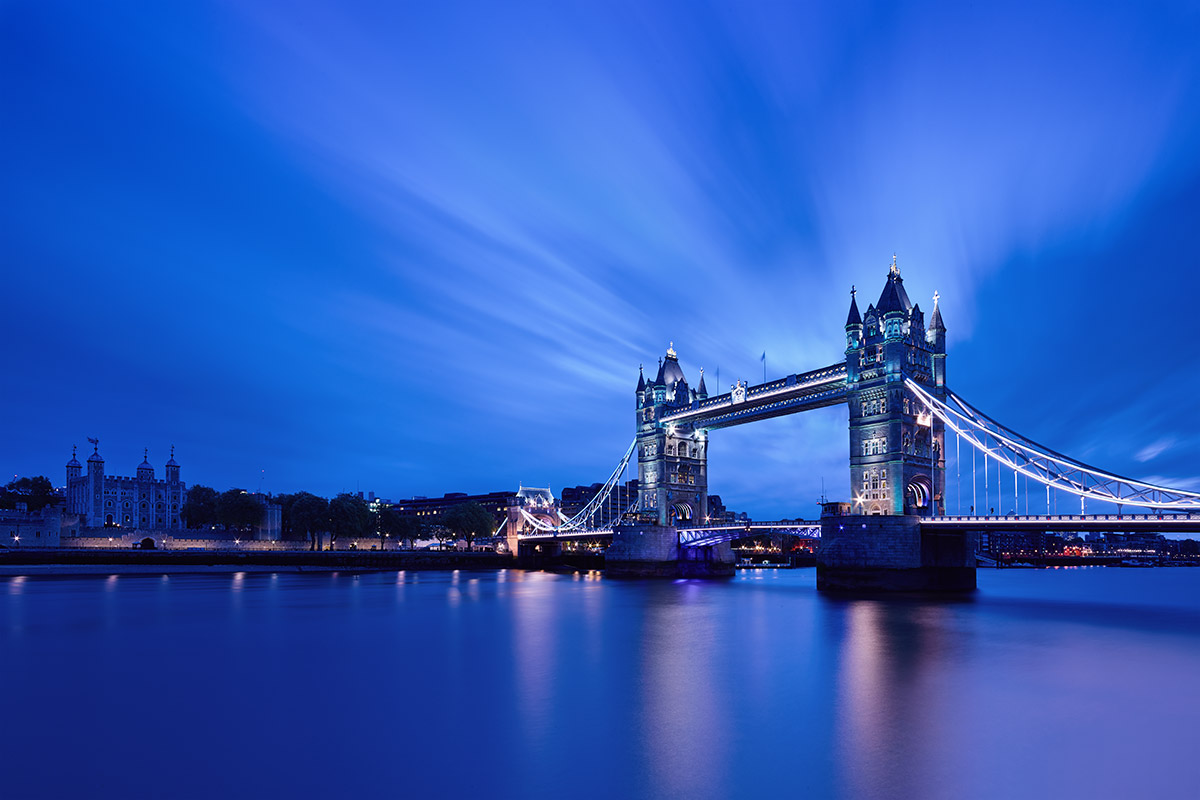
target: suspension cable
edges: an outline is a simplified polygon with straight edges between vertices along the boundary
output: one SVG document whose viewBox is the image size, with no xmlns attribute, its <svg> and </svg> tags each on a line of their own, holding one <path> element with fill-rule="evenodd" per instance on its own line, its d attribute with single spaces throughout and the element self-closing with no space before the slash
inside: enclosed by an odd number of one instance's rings
<svg viewBox="0 0 1200 800">
<path fill-rule="evenodd" d="M 985 455 L 985 491 L 987 487 L 987 460 L 994 457 L 997 462 L 1046 485 L 1048 512 L 1050 504 L 1049 490 L 1051 486 L 1081 497 L 1091 497 L 1109 502 L 1165 509 L 1194 509 L 1200 507 L 1200 493 L 1159 486 L 1105 472 L 1051 450 L 1015 432 L 980 412 L 947 388 L 947 395 L 958 408 L 933 396 L 925 389 L 906 377 L 905 384 L 930 411 L 977 450 Z M 990 441 L 997 443 L 994 450 Z"/>
</svg>

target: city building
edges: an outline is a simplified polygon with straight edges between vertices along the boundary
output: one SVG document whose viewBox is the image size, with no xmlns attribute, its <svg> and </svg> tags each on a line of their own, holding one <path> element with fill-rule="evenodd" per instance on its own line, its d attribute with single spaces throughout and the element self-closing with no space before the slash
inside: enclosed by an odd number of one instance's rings
<svg viewBox="0 0 1200 800">
<path fill-rule="evenodd" d="M 632 479 L 614 488 L 610 495 L 609 501 L 597 509 L 593 519 L 586 520 L 588 527 L 602 528 L 616 523 L 625 514 L 633 510 L 638 500 L 638 479 Z M 604 488 L 604 484 L 599 482 L 586 486 L 578 486 L 561 489 L 559 508 L 564 516 L 569 519 L 574 517 L 586 508 Z"/>
<path fill-rule="evenodd" d="M 392 500 L 385 498 L 377 497 L 374 491 L 365 492 L 361 491 L 357 491 L 357 497 L 366 502 L 372 513 L 377 513 L 385 507 L 393 506 Z"/>
<path fill-rule="evenodd" d="M 186 498 L 186 486 L 180 479 L 180 468 L 174 458 L 174 447 L 165 466 L 165 479 L 156 479 L 154 467 L 149 463 L 147 450 L 133 477 L 106 475 L 105 461 L 98 451 L 98 440 L 88 439 L 94 446 L 94 452 L 87 460 L 87 472 L 77 460 L 74 447 L 71 460 L 66 464 L 66 514 L 78 515 L 79 526 L 83 528 L 118 527 L 170 531 L 184 528 L 180 513 Z"/>
<path fill-rule="evenodd" d="M 731 524 L 741 521 L 749 520 L 747 514 L 743 512 L 739 514 L 726 508 L 720 496 L 715 494 L 710 494 L 707 498 L 707 507 L 708 513 L 704 523 L 711 525 Z"/>
<path fill-rule="evenodd" d="M 508 508 L 518 493 L 511 491 L 501 491 L 484 494 L 474 495 L 458 492 L 447 493 L 439 498 L 416 497 L 398 501 L 391 506 L 403 515 L 415 517 L 425 523 L 436 524 L 445 513 L 453 507 L 475 501 L 496 518 L 497 522 L 506 517 Z"/>
</svg>

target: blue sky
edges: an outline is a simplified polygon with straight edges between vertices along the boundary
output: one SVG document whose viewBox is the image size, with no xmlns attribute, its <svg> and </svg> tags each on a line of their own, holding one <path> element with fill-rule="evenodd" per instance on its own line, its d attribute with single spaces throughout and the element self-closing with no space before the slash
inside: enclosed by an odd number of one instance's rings
<svg viewBox="0 0 1200 800">
<path fill-rule="evenodd" d="M 71 446 L 98 435 L 111 472 L 131 475 L 146 446 L 159 469 L 173 443 L 188 483 L 329 493 L 360 488 L 391 497 L 602 481 L 631 438 L 638 363 L 653 364 L 673 340 L 688 377 L 759 380 L 764 349 L 771 377 L 840 360 L 849 286 L 875 300 L 895 251 L 910 295 L 927 309 L 936 288 L 949 332 L 949 382 L 960 394 L 1027 436 L 1118 473 L 1199 488 L 1194 301 L 1200 290 L 1200 15 L 1200 4 L 1034 4 L 698 3 L 70 3 L 0 2 L 1 253 L 5 276 L 0 322 L 6 353 L 0 469 L 61 479 Z M 760 518 L 810 514 L 823 480 L 830 497 L 848 496 L 846 412 L 833 409 L 713 433 L 709 489 Z"/>
</svg>

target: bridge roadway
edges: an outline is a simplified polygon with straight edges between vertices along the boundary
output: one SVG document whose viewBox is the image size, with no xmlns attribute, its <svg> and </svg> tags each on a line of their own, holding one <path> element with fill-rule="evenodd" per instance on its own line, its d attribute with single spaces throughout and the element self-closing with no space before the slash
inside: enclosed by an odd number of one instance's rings
<svg viewBox="0 0 1200 800">
<path fill-rule="evenodd" d="M 945 516 L 921 518 L 921 528 L 933 531 L 1046 531 L 1063 532 L 1188 533 L 1200 536 L 1200 512 L 1183 514 L 1027 515 L 989 516 Z M 704 546 L 762 534 L 785 534 L 811 538 L 820 538 L 820 521 L 789 521 L 740 523 L 732 525 L 679 528 L 680 544 L 688 546 Z M 607 540 L 612 538 L 612 529 L 538 532 L 521 535 L 523 541 Z"/>
<path fill-rule="evenodd" d="M 789 375 L 784 378 L 750 387 L 741 387 L 733 392 L 693 402 L 689 407 L 664 415 L 660 420 L 666 424 L 692 424 L 703 429 L 712 430 L 847 402 L 847 369 L 844 362 L 813 371 Z"/>
<path fill-rule="evenodd" d="M 810 538 L 820 538 L 820 521 L 749 522 L 730 525 L 687 528 L 678 528 L 680 544 L 691 546 L 706 546 L 757 535 L 784 534 Z M 575 530 L 558 532 L 548 531 L 537 531 L 519 536 L 520 541 L 558 541 L 611 539 L 613 533 L 611 529 Z"/>
<path fill-rule="evenodd" d="M 1127 533 L 1188 533 L 1200 535 L 1200 513 L 1172 514 L 1038 515 L 980 516 L 944 516 L 921 519 L 921 529 L 941 531 L 994 531 L 1116 532 Z"/>
</svg>

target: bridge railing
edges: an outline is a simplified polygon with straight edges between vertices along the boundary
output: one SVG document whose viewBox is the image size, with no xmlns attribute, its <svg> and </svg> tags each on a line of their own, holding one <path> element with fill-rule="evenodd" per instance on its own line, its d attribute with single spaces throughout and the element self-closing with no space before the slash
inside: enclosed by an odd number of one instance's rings
<svg viewBox="0 0 1200 800">
<path fill-rule="evenodd" d="M 924 518 L 924 522 L 951 522 L 955 523 L 968 522 L 1013 521 L 1047 522 L 1096 521 L 1111 521 L 1118 522 L 1141 521 L 1153 522 L 1192 521 L 1200 522 L 1200 513 L 1183 513 L 1137 514 L 1054 515 L 993 514 L 989 515 L 946 515 Z"/>
<path fill-rule="evenodd" d="M 604 529 L 579 529 L 526 532 L 519 534 L 517 538 L 523 541 L 528 540 L 548 540 L 581 539 L 610 537 L 614 534 L 611 528 Z"/>
</svg>

